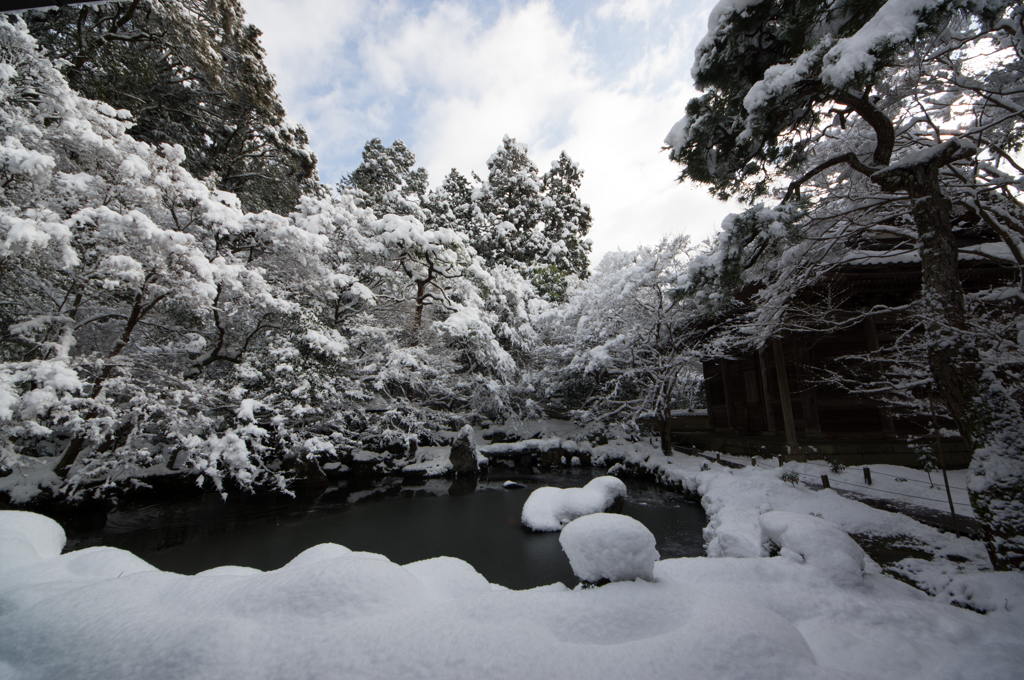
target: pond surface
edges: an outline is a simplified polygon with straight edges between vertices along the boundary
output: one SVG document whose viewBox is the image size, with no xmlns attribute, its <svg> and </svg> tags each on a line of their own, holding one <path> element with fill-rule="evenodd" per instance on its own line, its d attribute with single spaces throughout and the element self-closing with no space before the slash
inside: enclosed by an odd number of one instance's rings
<svg viewBox="0 0 1024 680">
<path fill-rule="evenodd" d="M 225 564 L 271 570 L 281 567 L 305 549 L 321 543 L 337 543 L 353 550 L 380 553 L 399 565 L 444 555 L 465 559 L 490 581 L 516 590 L 561 582 L 571 587 L 578 583 L 558 542 L 558 533 L 533 533 L 520 525 L 521 509 L 531 491 L 541 486 L 580 487 L 604 471 L 579 469 L 528 475 L 497 467 L 481 480 L 385 480 L 374 487 L 354 490 L 341 485 L 312 501 L 273 501 L 231 497 L 227 504 L 216 494 L 111 513 L 103 530 L 69 535 L 67 551 L 100 544 L 129 550 L 162 570 L 190 575 Z M 707 519 L 699 504 L 686 501 L 682 496 L 649 484 L 627 481 L 628 494 L 623 513 L 641 521 L 655 536 L 661 558 L 704 555 L 702 532 Z M 527 488 L 508 490 L 501 487 L 504 480 L 515 480 Z"/>
</svg>

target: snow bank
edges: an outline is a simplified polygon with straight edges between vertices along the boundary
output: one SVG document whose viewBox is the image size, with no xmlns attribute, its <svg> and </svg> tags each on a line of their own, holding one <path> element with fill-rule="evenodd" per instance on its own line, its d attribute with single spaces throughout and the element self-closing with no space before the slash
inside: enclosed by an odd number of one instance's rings
<svg viewBox="0 0 1024 680">
<path fill-rule="evenodd" d="M 0 527 L 0 571 L 31 564 L 60 555 L 66 541 L 65 533 L 62 527 L 51 519 L 34 513 L 17 511 L 4 511 L 4 520 Z"/>
<path fill-rule="evenodd" d="M 618 498 L 627 496 L 626 485 L 620 480 L 611 476 L 604 476 L 593 479 L 585 487 L 564 489 L 553 487 L 542 487 L 533 491 L 524 505 L 522 512 L 522 523 L 534 531 L 557 531 L 573 520 L 584 515 L 603 512 L 609 509 Z"/>
<path fill-rule="evenodd" d="M 772 511 L 759 516 L 759 522 L 767 539 L 781 548 L 780 555 L 822 569 L 830 574 L 838 585 L 857 585 L 862 581 L 865 557 L 863 550 L 843 531 L 837 525 L 814 516 L 781 511 Z"/>
<path fill-rule="evenodd" d="M 946 590 L 958 575 L 989 568 L 987 553 L 982 543 L 925 525 L 908 516 L 871 507 L 829 489 L 814 490 L 802 485 L 793 486 L 780 480 L 785 471 L 819 470 L 817 466 L 805 463 L 787 463 L 783 468 L 763 466 L 730 469 L 696 456 L 665 456 L 653 445 L 644 450 L 639 449 L 622 457 L 623 467 L 657 477 L 665 485 L 699 496 L 709 520 L 704 533 L 707 556 L 717 558 L 754 558 L 767 556 L 765 529 L 761 525 L 762 516 L 775 510 L 827 520 L 848 534 L 878 537 L 928 554 L 927 560 L 908 557 L 886 566 L 890 572 L 899 574 L 925 591 L 948 602 L 957 599 Z M 893 488 L 904 488 L 898 479 L 925 479 L 924 473 L 894 466 L 871 466 L 880 470 L 879 482 L 871 494 L 882 496 L 890 475 Z M 840 560 L 835 578 L 843 582 L 845 570 Z M 866 567 L 879 571 L 879 567 L 869 560 Z M 811 565 L 806 559 L 800 568 L 811 569 Z M 927 482 L 915 486 L 927 488 Z M 896 501 L 902 496 L 890 496 Z"/>
<path fill-rule="evenodd" d="M 57 555 L 61 541 L 54 524 L 44 518 L 0 511 L 0 545 L 17 542 L 31 546 L 38 560 L 19 566 L 0 561 L 0 678 L 22 680 L 64 677 L 101 680 L 242 679 L 353 677 L 372 679 L 423 678 L 518 680 L 529 678 L 608 680 L 666 678 L 755 678 L 759 680 L 846 679 L 904 680 L 908 678 L 994 680 L 1020 676 L 1024 577 L 1020 574 L 961 574 L 948 587 L 961 603 L 994 610 L 984 616 L 927 596 L 905 584 L 869 570 L 858 587 L 838 587 L 830 570 L 781 556 L 771 559 L 696 558 L 661 560 L 654 563 L 654 583 L 642 580 L 611 583 L 601 588 L 571 591 L 559 584 L 522 592 L 495 588 L 464 561 L 444 557 L 400 566 L 382 557 L 328 544 L 309 549 L 275 572 L 223 566 L 191 577 L 162 572 L 123 550 L 95 548 Z M 772 470 L 729 471 L 676 456 L 668 461 L 651 456 L 650 463 L 715 494 L 739 477 L 747 491 L 734 497 L 740 507 L 764 503 L 793 509 L 808 498 L 836 498 L 834 493 L 794 489 L 772 477 Z M 754 515 L 757 534 L 761 516 L 794 552 L 821 526 L 767 511 Z M 822 503 L 825 516 L 854 524 L 881 523 L 850 511 L 855 502 Z"/>
<path fill-rule="evenodd" d="M 654 536 L 641 522 L 627 516 L 603 513 L 596 513 L 577 518 L 566 525 L 559 536 L 559 542 L 569 561 L 575 575 L 583 581 L 596 582 L 605 579 L 614 582 L 641 579 L 654 581 L 654 566 L 659 557 Z"/>
<path fill-rule="evenodd" d="M 529 439 L 516 442 L 505 442 L 478 447 L 480 452 L 488 454 L 503 454 L 529 452 L 545 452 L 555 450 L 562 450 L 568 453 L 584 453 L 592 451 L 592 447 L 589 442 L 579 442 L 571 439 L 556 437 L 549 437 L 540 439 Z"/>
</svg>

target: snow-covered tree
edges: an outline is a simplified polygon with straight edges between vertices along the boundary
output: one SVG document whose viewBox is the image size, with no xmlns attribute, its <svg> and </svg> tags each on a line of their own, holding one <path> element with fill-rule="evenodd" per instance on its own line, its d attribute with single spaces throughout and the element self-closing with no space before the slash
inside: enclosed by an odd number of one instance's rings
<svg viewBox="0 0 1024 680">
<path fill-rule="evenodd" d="M 548 259 L 549 263 L 565 274 L 573 274 L 585 279 L 589 274 L 589 257 L 591 243 L 587 236 L 592 224 L 591 208 L 582 202 L 577 195 L 582 182 L 583 172 L 576 163 L 563 151 L 542 178 L 546 201 L 543 217 L 545 235 L 550 244 Z"/>
<path fill-rule="evenodd" d="M 415 156 L 401 140 L 395 140 L 390 147 L 385 147 L 379 138 L 373 138 L 365 144 L 362 156 L 362 163 L 351 173 L 342 179 L 339 187 L 343 190 L 356 190 L 362 193 L 366 206 L 379 217 L 389 214 L 423 216 L 420 205 L 427 194 L 427 171 L 423 168 L 414 168 Z"/>
<path fill-rule="evenodd" d="M 15 464 L 22 451 L 51 451 L 61 456 L 56 471 L 72 486 L 108 481 L 172 460 L 200 469 L 219 486 L 225 476 L 244 486 L 283 481 L 262 449 L 271 447 L 268 435 L 242 420 L 233 425 L 242 393 L 223 382 L 221 366 L 236 366 L 299 315 L 303 280 L 319 281 L 319 257 L 328 244 L 322 222 L 243 212 L 235 195 L 211 190 L 183 169 L 184 153 L 181 146 L 152 146 L 128 136 L 129 113 L 80 97 L 38 51 L 22 22 L 0 24 L 3 186 L 0 202 L 0 290 L 7 323 L 2 338 L 5 384 L 3 417 L 17 431 L 5 450 L 6 465 Z"/>
<path fill-rule="evenodd" d="M 540 225 L 544 201 L 542 180 L 537 167 L 529 158 L 527 146 L 506 135 L 500 148 L 487 160 L 488 177 L 478 196 L 478 202 L 481 213 L 488 218 L 490 229 L 482 233 L 474 246 L 488 264 L 526 264 L 536 262 L 543 252 L 544 238 Z"/>
<path fill-rule="evenodd" d="M 238 0 L 136 0 L 35 11 L 25 15 L 30 30 L 47 56 L 59 63 L 72 88 L 85 96 L 131 112 L 134 124 L 128 134 L 151 145 L 178 144 L 185 149 L 184 167 L 195 177 L 214 182 L 219 189 L 236 193 L 246 211 L 270 209 L 284 215 L 294 207 L 300 195 L 316 186 L 316 161 L 302 126 L 288 120 L 278 97 L 275 82 L 264 63 L 259 30 L 245 22 L 244 10 Z"/>
<path fill-rule="evenodd" d="M 985 529 L 991 558 L 997 569 L 1024 564 L 1024 422 L 1012 372 L 1004 367 L 1007 312 L 984 313 L 964 291 L 958 272 L 958 233 L 981 222 L 1004 242 L 1005 254 L 985 254 L 1020 266 L 1022 168 L 1013 157 L 1020 144 L 1024 108 L 1018 84 L 1022 60 L 1022 9 L 1014 3 L 920 2 L 721 2 L 710 15 L 709 31 L 698 47 L 693 75 L 703 95 L 692 100 L 665 142 L 683 168 L 681 178 L 708 184 L 716 195 L 757 199 L 777 189 L 787 217 L 807 209 L 803 220 L 764 218 L 766 207 L 756 207 L 732 224 L 714 263 L 727 292 L 729 271 L 751 282 L 747 272 L 779 246 L 785 251 L 763 270 L 776 269 L 759 299 L 770 313 L 759 316 L 768 333 L 773 312 L 782 311 L 793 281 L 809 282 L 864 243 L 895 243 L 921 259 L 922 287 L 916 310 L 922 320 L 926 372 L 945 408 L 974 452 L 970 483 L 972 503 Z M 1019 280 L 986 299 L 1011 306 L 1021 299 Z M 1001 318 L 1004 330 L 994 338 L 976 332 L 979 320 Z M 809 263 L 825 266 L 787 280 L 793 266 Z"/>
<path fill-rule="evenodd" d="M 473 188 L 468 179 L 453 168 L 443 181 L 441 186 L 429 192 L 423 206 L 428 210 L 427 220 L 430 226 L 435 227 L 449 228 L 466 234 L 472 244 L 480 236 L 470 231 L 474 211 Z"/>
<path fill-rule="evenodd" d="M 501 145 L 488 161 L 488 178 L 474 195 L 475 206 L 465 230 L 470 236 L 471 242 L 488 265 L 501 264 L 517 266 L 526 271 L 540 294 L 550 300 L 562 300 L 566 289 L 566 278 L 573 275 L 585 278 L 589 264 L 590 242 L 586 237 L 592 222 L 589 208 L 578 199 L 577 193 L 583 173 L 564 151 L 543 176 L 529 157 L 527 146 L 506 135 Z"/>
<path fill-rule="evenodd" d="M 696 367 L 695 339 L 700 333 L 690 302 L 673 295 L 688 264 L 690 250 L 687 237 L 676 237 L 629 253 L 619 252 L 607 254 L 592 277 L 579 285 L 565 305 L 553 307 L 539 318 L 537 323 L 547 344 L 556 350 L 540 383 L 547 399 L 575 411 L 583 420 L 635 423 L 643 418 L 657 421 L 666 453 L 672 451 L 667 426 L 671 409 L 679 405 L 680 389 Z"/>
</svg>

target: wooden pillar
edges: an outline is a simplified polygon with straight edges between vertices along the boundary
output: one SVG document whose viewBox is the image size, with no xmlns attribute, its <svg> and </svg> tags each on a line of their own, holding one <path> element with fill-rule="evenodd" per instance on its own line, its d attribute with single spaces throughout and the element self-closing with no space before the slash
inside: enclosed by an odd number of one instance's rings
<svg viewBox="0 0 1024 680">
<path fill-rule="evenodd" d="M 714 413 L 716 409 L 714 408 L 715 404 L 712 399 L 712 387 L 714 380 L 714 370 L 717 362 L 702 361 L 703 386 L 706 401 L 709 427 L 713 430 L 717 430 L 720 426 L 717 422 Z"/>
<path fill-rule="evenodd" d="M 735 432 L 737 428 L 737 420 L 734 399 L 735 396 L 731 387 L 730 382 L 731 374 L 728 368 L 728 359 L 721 359 L 719 362 L 723 384 L 723 388 L 726 405 L 727 425 L 730 432 Z"/>
<path fill-rule="evenodd" d="M 795 447 L 797 443 L 796 433 L 789 387 L 782 344 L 778 338 L 772 338 L 773 353 L 779 389 L 783 418 L 786 434 L 787 443 Z"/>
<path fill-rule="evenodd" d="M 863 321 L 866 340 L 869 351 L 874 352 L 878 351 L 880 347 L 875 321 L 872 316 L 867 316 Z M 884 411 L 883 407 L 877 407 L 883 433 L 893 435 L 895 434 L 895 425 L 892 416 Z M 880 373 L 876 364 L 873 369 L 877 376 Z"/>
<path fill-rule="evenodd" d="M 777 429 L 769 384 L 767 360 L 767 353 L 765 347 L 761 347 L 758 351 L 758 360 L 761 383 L 761 392 L 767 431 L 771 434 L 776 434 Z"/>
<path fill-rule="evenodd" d="M 801 392 L 801 398 L 806 430 L 809 435 L 821 436 L 821 431 L 820 419 L 818 412 L 815 388 L 810 380 L 804 380 L 803 390 Z M 801 342 L 798 346 L 798 353 L 805 375 L 810 373 L 809 367 L 810 363 L 809 352 Z"/>
</svg>

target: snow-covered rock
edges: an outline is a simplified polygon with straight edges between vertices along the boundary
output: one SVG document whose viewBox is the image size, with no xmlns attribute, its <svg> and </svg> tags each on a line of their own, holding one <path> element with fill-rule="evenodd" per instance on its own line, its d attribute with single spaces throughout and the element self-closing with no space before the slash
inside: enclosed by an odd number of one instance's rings
<svg viewBox="0 0 1024 680">
<path fill-rule="evenodd" d="M 780 554 L 801 563 L 805 563 L 828 572 L 838 585 L 858 585 L 863 579 L 865 554 L 853 539 L 837 525 L 815 516 L 783 511 L 771 511 L 760 516 L 759 521 L 766 538 L 780 547 Z"/>
<path fill-rule="evenodd" d="M 449 457 L 452 468 L 452 472 L 456 475 L 475 475 L 479 473 L 479 466 L 477 458 L 477 450 L 473 427 L 467 423 L 459 432 L 452 445 Z"/>
<path fill-rule="evenodd" d="M 581 516 L 608 511 L 618 498 L 624 498 L 627 492 L 625 484 L 620 480 L 611 476 L 602 476 L 594 479 L 582 488 L 571 488 L 541 487 L 532 492 L 524 505 L 522 513 L 522 523 L 534 531 L 558 531 L 568 523 Z"/>
<path fill-rule="evenodd" d="M 597 513 L 581 517 L 567 524 L 562 530 L 559 541 L 576 576 L 585 582 L 596 582 L 606 579 L 613 582 L 641 579 L 654 581 L 654 566 L 659 557 L 654 536 L 641 522 L 624 515 Z"/>
</svg>

